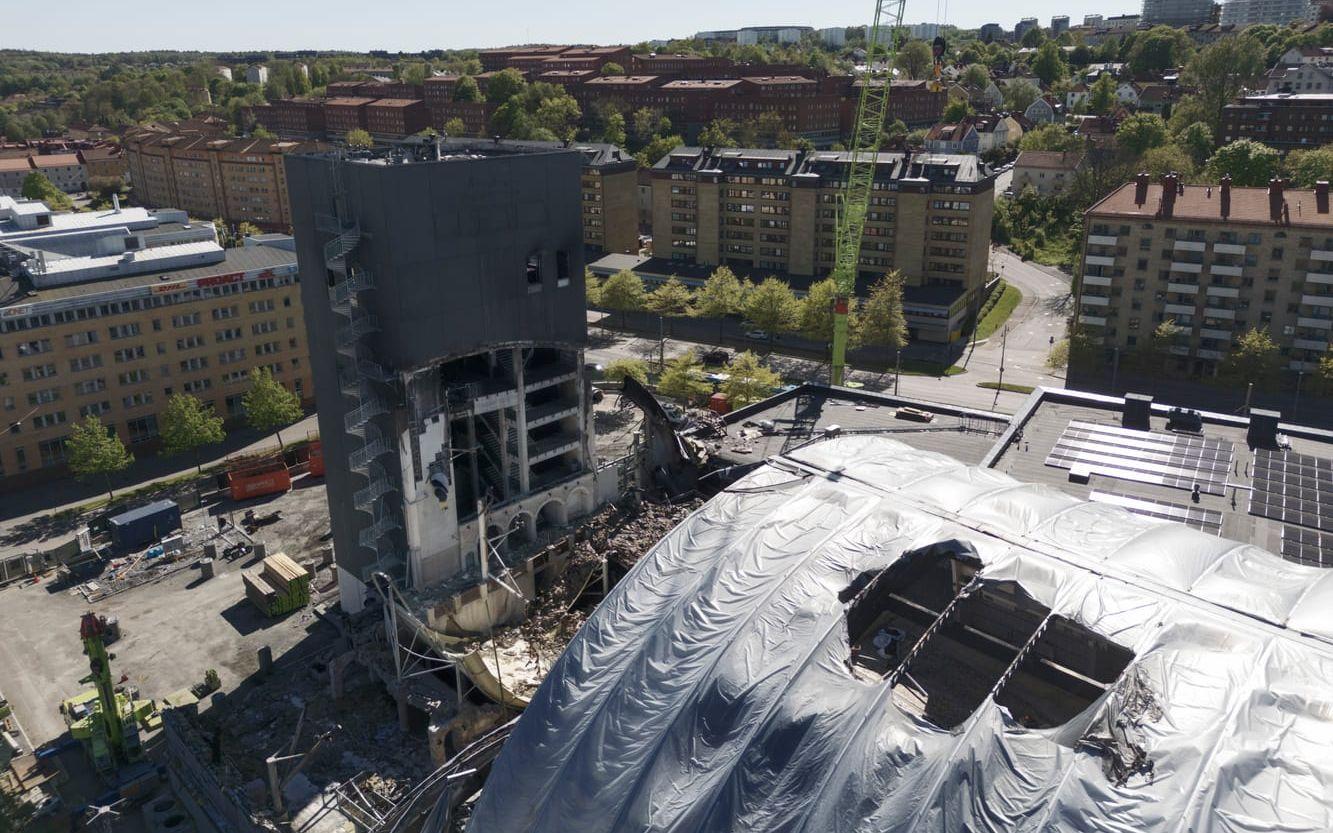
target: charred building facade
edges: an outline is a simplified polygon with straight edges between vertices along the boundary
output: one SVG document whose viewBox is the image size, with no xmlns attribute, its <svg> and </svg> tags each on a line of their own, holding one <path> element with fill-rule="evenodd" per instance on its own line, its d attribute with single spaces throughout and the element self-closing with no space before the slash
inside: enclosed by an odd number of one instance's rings
<svg viewBox="0 0 1333 833">
<path fill-rule="evenodd" d="M 586 329 L 580 201 L 581 156 L 573 150 L 526 148 L 482 142 L 464 148 L 454 142 L 445 154 L 438 145 L 394 150 L 391 154 L 311 155 L 289 158 L 288 168 L 299 261 L 308 278 L 302 285 L 326 464 L 334 546 L 344 608 L 360 610 L 375 572 L 386 572 L 402 588 L 416 590 L 482 578 L 479 536 L 485 533 L 496 556 L 592 509 L 591 406 L 582 358 Z M 477 528 L 482 505 L 487 529 Z"/>
</svg>

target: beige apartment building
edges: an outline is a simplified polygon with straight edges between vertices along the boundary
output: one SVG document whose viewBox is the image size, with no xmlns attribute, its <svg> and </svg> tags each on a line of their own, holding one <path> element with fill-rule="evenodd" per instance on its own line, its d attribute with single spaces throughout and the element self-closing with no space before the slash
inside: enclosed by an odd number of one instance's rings
<svg viewBox="0 0 1333 833">
<path fill-rule="evenodd" d="M 638 210 L 637 206 L 638 166 L 633 156 L 614 145 L 586 143 L 577 145 L 585 157 L 580 179 L 583 238 L 585 247 L 594 253 L 638 253 L 639 247 Z"/>
<path fill-rule="evenodd" d="M 313 395 L 296 260 L 288 238 L 240 248 L 221 249 L 210 223 L 189 222 L 183 212 L 150 212 L 140 208 L 68 215 L 52 214 L 42 204 L 0 198 L 0 412 L 0 489 L 0 493 L 64 473 L 64 444 L 73 423 L 95 413 L 139 456 L 153 452 L 159 432 L 158 414 L 173 393 L 191 393 L 228 418 L 238 418 L 251 369 L 262 366 L 309 404 Z"/>
<path fill-rule="evenodd" d="M 1314 190 L 1294 190 L 1278 179 L 1265 188 L 1233 188 L 1225 179 L 1219 187 L 1184 185 L 1171 174 L 1154 183 L 1144 173 L 1087 210 L 1085 220 L 1084 265 L 1078 304 L 1078 325 L 1109 350 L 1132 350 L 1146 346 L 1158 324 L 1171 319 L 1181 330 L 1171 352 L 1177 356 L 1179 371 L 1202 375 L 1213 375 L 1239 335 L 1251 328 L 1266 328 L 1280 347 L 1286 366 L 1297 372 L 1311 372 L 1328 349 L 1333 323 L 1333 216 L 1329 210 L 1328 182 L 1319 182 Z"/>
<path fill-rule="evenodd" d="M 132 131 L 124 138 L 124 148 L 137 200 L 148 207 L 179 207 L 197 218 L 221 218 L 234 226 L 246 221 L 266 230 L 287 231 L 291 222 L 283 157 L 288 153 L 319 150 L 319 143 L 253 138 L 238 139 L 224 136 L 216 125 L 205 124 L 179 129 L 152 126 Z"/>
<path fill-rule="evenodd" d="M 653 255 L 663 260 L 707 266 L 725 265 L 757 279 L 772 274 L 787 279 L 798 289 L 828 275 L 834 263 L 838 203 L 850 163 L 849 152 L 680 147 L 651 168 Z M 974 155 L 880 153 L 861 247 L 859 293 L 889 270 L 900 269 L 905 277 L 905 310 L 914 341 L 953 342 L 962 337 L 967 319 L 977 312 L 989 274 L 988 261 L 994 178 L 983 173 Z"/>
</svg>

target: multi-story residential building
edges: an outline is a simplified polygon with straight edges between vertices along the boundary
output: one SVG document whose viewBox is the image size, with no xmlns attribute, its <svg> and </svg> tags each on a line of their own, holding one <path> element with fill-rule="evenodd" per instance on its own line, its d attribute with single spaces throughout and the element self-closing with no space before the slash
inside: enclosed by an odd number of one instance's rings
<svg viewBox="0 0 1333 833">
<path fill-rule="evenodd" d="M 1068 31 L 1070 27 L 1070 17 L 1067 15 L 1061 15 L 1057 16 L 1052 16 L 1051 20 L 1050 29 L 1052 37 L 1056 37 Z"/>
<path fill-rule="evenodd" d="M 317 136 L 324 133 L 326 129 L 325 112 L 325 99 L 304 97 L 276 100 L 264 107 L 255 107 L 254 111 L 257 122 L 272 132 L 282 135 Z"/>
<path fill-rule="evenodd" d="M 340 97 L 328 99 L 325 103 L 325 120 L 326 130 L 332 134 L 342 134 L 356 129 L 367 130 L 366 107 L 377 99 L 360 97 Z"/>
<path fill-rule="evenodd" d="M 1012 189 L 1017 194 L 1029 186 L 1044 196 L 1063 194 L 1069 187 L 1085 156 L 1081 151 L 1062 152 L 1044 151 L 1022 151 L 1015 161 L 1012 178 Z"/>
<path fill-rule="evenodd" d="M 1224 24 L 1243 26 L 1266 24 L 1285 26 L 1298 21 L 1312 21 L 1317 17 L 1318 4 L 1307 0 L 1228 0 L 1222 7 L 1220 20 Z"/>
<path fill-rule="evenodd" d="M 19 197 L 25 180 L 34 171 L 26 155 L 24 156 L 0 157 L 0 196 Z"/>
<path fill-rule="evenodd" d="M 887 121 L 901 120 L 910 127 L 919 127 L 933 125 L 941 118 L 948 99 L 947 93 L 932 91 L 929 81 L 921 80 L 892 81 L 888 103 Z M 838 95 L 840 103 L 840 130 L 844 136 L 850 134 L 864 81 L 850 76 L 830 76 L 821 80 L 821 89 Z"/>
<path fill-rule="evenodd" d="M 374 593 L 371 584 L 380 572 L 407 590 L 426 591 L 447 583 L 457 591 L 474 586 L 512 563 L 505 558 L 547 530 L 593 510 L 598 497 L 592 447 L 591 392 L 583 361 L 586 324 L 582 235 L 579 220 L 581 154 L 564 148 L 533 150 L 511 144 L 476 141 L 467 152 L 439 157 L 427 143 L 391 164 L 385 158 L 330 159 L 327 154 L 289 159 L 299 263 L 322 278 L 302 283 L 325 461 L 333 543 L 344 610 L 356 613 Z M 419 620 L 432 627 L 437 616 L 423 612 Z"/>
<path fill-rule="evenodd" d="M 222 249 L 211 223 L 191 223 L 184 212 L 115 207 L 112 211 L 57 214 L 41 203 L 0 198 L 0 290 L 0 418 L 10 429 L 0 434 L 0 490 L 16 489 L 64 472 L 65 440 L 74 422 L 95 413 L 140 455 L 152 449 L 159 430 L 158 414 L 173 393 L 192 393 L 228 418 L 239 417 L 250 370 L 263 366 L 308 402 L 313 394 L 294 254 L 279 245 Z"/>
<path fill-rule="evenodd" d="M 36 155 L 29 158 L 33 169 L 45 175 L 57 188 L 68 193 L 74 193 L 87 190 L 87 179 L 83 164 L 76 153 L 61 153 L 57 154 Z"/>
<path fill-rule="evenodd" d="M 318 149 L 318 143 L 253 138 L 233 139 L 217 130 L 191 128 L 178 130 L 149 127 L 128 132 L 123 141 L 137 200 L 149 207 L 180 207 L 194 217 L 221 218 L 234 225 L 247 221 L 267 230 L 286 231 L 291 225 L 283 157 L 292 151 Z"/>
<path fill-rule="evenodd" d="M 985 42 L 1002 41 L 1006 40 L 1006 31 L 1002 25 L 997 23 L 985 23 L 979 29 L 979 38 Z"/>
<path fill-rule="evenodd" d="M 919 40 L 932 40 L 941 34 L 941 24 L 937 23 L 917 23 L 908 25 L 908 32 L 911 38 Z"/>
<path fill-rule="evenodd" d="M 819 29 L 816 33 L 824 46 L 835 48 L 840 48 L 846 45 L 846 27 L 827 27 Z"/>
<path fill-rule="evenodd" d="M 651 168 L 653 253 L 656 258 L 705 266 L 727 265 L 746 275 L 785 275 L 798 285 L 828 274 L 833 267 L 837 206 L 851 156 L 844 152 L 680 147 Z M 994 180 L 980 169 L 976 156 L 880 153 L 878 157 L 870 211 L 861 248 L 860 289 L 893 268 L 905 274 L 907 302 L 905 308 L 914 339 L 940 343 L 956 341 L 977 305 L 986 282 Z"/>
<path fill-rule="evenodd" d="M 76 153 L 84 168 L 84 176 L 90 187 L 96 187 L 96 183 L 117 180 L 123 181 L 128 173 L 128 163 L 122 149 L 118 146 L 100 145 L 89 148 L 81 149 Z"/>
<path fill-rule="evenodd" d="M 1324 93 L 1276 94 L 1247 96 L 1237 103 L 1226 105 L 1222 110 L 1221 140 L 1223 144 L 1242 138 L 1253 139 L 1282 150 L 1319 148 L 1333 141 L 1333 91 Z"/>
<path fill-rule="evenodd" d="M 416 134 L 430 126 L 430 113 L 424 101 L 419 99 L 379 99 L 367 105 L 365 111 L 367 130 L 376 136 L 399 137 Z"/>
<path fill-rule="evenodd" d="M 1333 59 L 1326 62 L 1305 62 L 1292 65 L 1280 64 L 1269 72 L 1267 90 L 1268 94 L 1304 94 L 1333 92 Z"/>
<path fill-rule="evenodd" d="M 789 44 L 798 44 L 804 35 L 814 31 L 812 27 L 806 26 L 756 26 L 754 27 L 744 27 L 737 30 L 736 41 L 739 45 L 754 45 L 762 43 Z"/>
<path fill-rule="evenodd" d="M 1076 316 L 1080 327 L 1109 350 L 1131 350 L 1148 345 L 1156 327 L 1169 319 L 1180 333 L 1172 349 L 1182 371 L 1203 375 L 1214 374 L 1239 335 L 1251 328 L 1264 328 L 1278 344 L 1288 366 L 1295 371 L 1311 371 L 1328 350 L 1333 324 L 1333 216 L 1329 210 L 1329 183 L 1321 181 L 1314 190 L 1293 190 L 1277 179 L 1267 188 L 1234 188 L 1226 178 L 1220 186 L 1184 185 L 1172 174 L 1154 184 L 1145 173 L 1090 208 L 1085 215 L 1084 264 Z"/>
<path fill-rule="evenodd" d="M 1028 31 L 1034 30 L 1040 28 L 1040 24 L 1037 18 L 1029 17 L 1020 20 L 1015 26 L 1013 37 L 1016 42 L 1021 42 Z"/>
<path fill-rule="evenodd" d="M 1184 26 L 1203 24 L 1213 21 L 1214 9 L 1212 0 L 1144 0 L 1141 18 L 1143 23 L 1151 25 Z"/>
</svg>

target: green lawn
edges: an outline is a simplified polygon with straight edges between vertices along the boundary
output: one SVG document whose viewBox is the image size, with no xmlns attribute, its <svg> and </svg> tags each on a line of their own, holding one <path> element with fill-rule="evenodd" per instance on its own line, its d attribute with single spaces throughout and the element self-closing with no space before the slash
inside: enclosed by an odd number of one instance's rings
<svg viewBox="0 0 1333 833">
<path fill-rule="evenodd" d="M 1022 300 L 1022 294 L 1020 290 L 1006 282 L 1001 289 L 995 290 L 1002 293 L 998 299 L 983 316 L 977 326 L 975 336 L 977 340 L 988 338 L 998 330 L 1005 323 Z"/>
</svg>

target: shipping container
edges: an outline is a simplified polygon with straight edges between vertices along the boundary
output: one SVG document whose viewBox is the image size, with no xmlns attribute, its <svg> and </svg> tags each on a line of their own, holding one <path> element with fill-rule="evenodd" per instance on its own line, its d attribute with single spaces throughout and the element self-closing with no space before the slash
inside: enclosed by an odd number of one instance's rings
<svg viewBox="0 0 1333 833">
<path fill-rule="evenodd" d="M 308 471 L 311 476 L 323 477 L 325 473 L 325 468 L 322 450 L 322 442 L 319 440 L 314 440 L 308 446 Z"/>
<path fill-rule="evenodd" d="M 291 476 L 286 466 L 278 466 L 262 471 L 228 472 L 228 484 L 232 500 L 240 501 L 256 497 L 280 493 L 291 490 Z"/>
<path fill-rule="evenodd" d="M 108 519 L 113 543 L 123 549 L 137 549 L 154 542 L 174 531 L 181 528 L 180 510 L 177 504 L 170 500 L 161 500 L 123 513 Z"/>
</svg>

